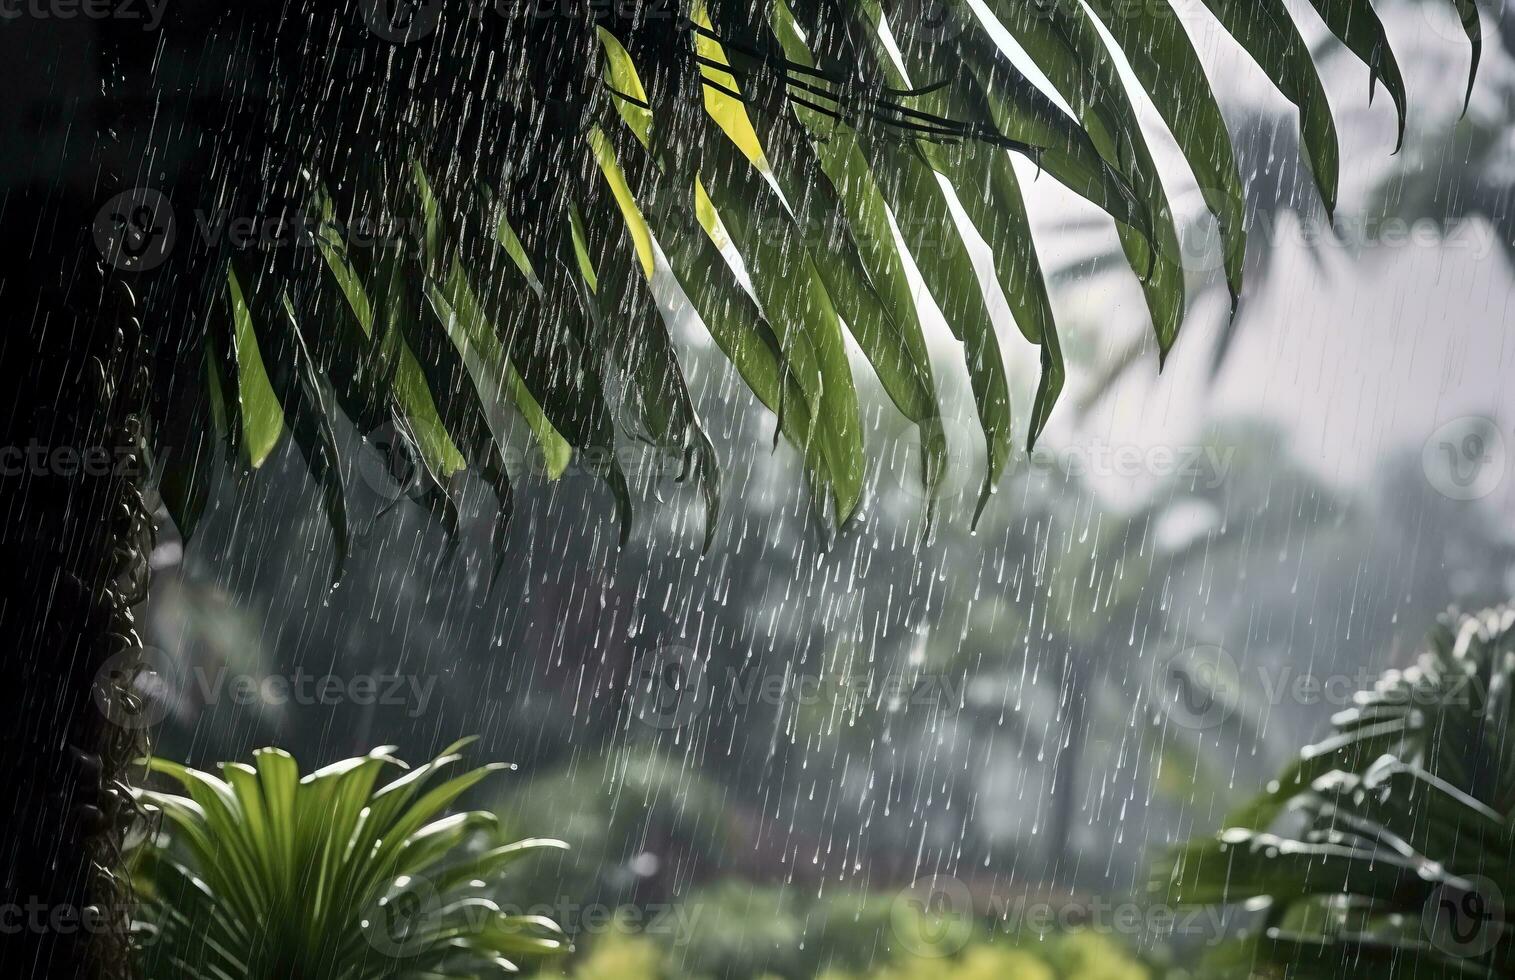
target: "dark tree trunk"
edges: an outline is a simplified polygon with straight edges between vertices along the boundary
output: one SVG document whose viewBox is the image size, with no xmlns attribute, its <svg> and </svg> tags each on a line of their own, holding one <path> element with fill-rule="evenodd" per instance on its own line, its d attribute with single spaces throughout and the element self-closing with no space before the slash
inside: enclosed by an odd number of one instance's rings
<svg viewBox="0 0 1515 980">
<path fill-rule="evenodd" d="M 1066 695 L 1066 705 L 1062 735 L 1055 758 L 1046 855 L 1049 873 L 1048 877 L 1071 882 L 1075 875 L 1076 856 L 1072 852 L 1074 823 L 1078 818 L 1078 777 L 1081 766 L 1086 733 L 1088 687 L 1087 666 L 1076 654 L 1070 654 L 1065 661 L 1064 680 Z"/>
<path fill-rule="evenodd" d="M 7 672 L 19 701 L 5 715 L 3 742 L 18 764 L 3 805 L 13 823 L 5 844 L 6 894 L 27 908 L 26 932 L 36 941 L 22 959 L 0 958 L 0 976 L 122 976 L 122 937 L 118 849 L 132 806 L 122 780 L 138 741 L 126 688 L 139 644 L 129 608 L 143 596 L 153 524 L 141 498 L 141 410 L 145 365 L 130 314 L 131 295 L 77 252 L 80 264 L 5 295 L 5 304 L 25 316 L 0 342 L 0 390 L 7 393 L 0 481 L 4 501 L 0 535 L 6 557 L 2 622 L 12 658 Z M 36 218 L 52 218 L 51 209 L 39 209 Z"/>
<path fill-rule="evenodd" d="M 145 589 L 153 522 L 143 503 L 142 419 L 148 366 L 132 293 L 96 249 L 91 226 L 100 203 L 122 186 L 108 161 L 102 94 L 104 56 L 97 24 L 81 19 L 19 20 L 0 29 L 0 70 L 11 83 L 0 137 L 9 148 L 0 171 L 0 306 L 7 314 L 0 335 L 0 618 L 7 662 L 0 740 L 9 759 L 0 800 L 9 831 L 0 845 L 0 877 L 12 932 L 0 946 L 0 977 L 130 977 L 125 924 L 130 905 L 119 858 L 122 835 L 135 809 L 122 779 L 138 748 L 141 728 L 121 721 L 132 702 L 122 694 L 141 646 L 130 611 Z"/>
</svg>

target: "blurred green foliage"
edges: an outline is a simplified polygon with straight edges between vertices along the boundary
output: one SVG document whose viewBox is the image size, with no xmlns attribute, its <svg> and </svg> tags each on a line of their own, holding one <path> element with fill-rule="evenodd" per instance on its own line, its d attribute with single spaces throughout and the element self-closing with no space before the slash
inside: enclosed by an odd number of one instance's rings
<svg viewBox="0 0 1515 980">
<path fill-rule="evenodd" d="M 870 966 L 853 969 L 828 968 L 815 975 L 813 980 L 1148 980 L 1155 974 L 1111 940 L 1093 933 L 1075 933 L 1032 946 L 977 942 L 951 957 L 931 958 L 903 954 Z M 678 957 L 650 938 L 614 933 L 603 938 L 563 975 L 573 980 L 710 980 L 712 974 L 693 971 L 679 963 Z M 782 974 L 748 972 L 723 976 L 723 980 L 781 980 Z"/>
<path fill-rule="evenodd" d="M 1075 931 L 1044 936 L 1011 933 L 970 917 L 930 915 L 898 894 L 845 891 L 819 897 L 795 889 L 758 888 L 733 880 L 689 893 L 678 911 L 640 931 L 625 920 L 615 921 L 597 935 L 577 937 L 581 955 L 554 974 L 576 980 L 1026 980 L 1145 980 L 1159 975 L 1118 940 L 1100 933 Z"/>
</svg>

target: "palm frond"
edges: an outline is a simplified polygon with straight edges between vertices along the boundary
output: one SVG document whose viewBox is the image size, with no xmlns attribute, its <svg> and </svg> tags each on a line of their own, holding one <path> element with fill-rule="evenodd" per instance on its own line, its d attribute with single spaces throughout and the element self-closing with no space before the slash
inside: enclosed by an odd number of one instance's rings
<svg viewBox="0 0 1515 980">
<path fill-rule="evenodd" d="M 205 384 L 180 386 L 158 406 L 170 450 L 165 499 L 181 528 L 191 529 L 202 503 L 210 421 L 238 467 L 258 466 L 287 433 L 306 463 L 340 543 L 347 523 L 336 415 L 367 436 L 382 428 L 422 475 L 413 495 L 451 528 L 458 521 L 450 487 L 464 468 L 484 478 L 508 521 L 512 482 L 493 423 L 503 402 L 514 405 L 553 460 L 571 451 L 613 491 L 624 536 L 631 523 L 631 494 L 615 453 L 619 440 L 642 440 L 704 489 L 708 547 L 719 498 L 715 448 L 703 430 L 653 276 L 665 266 L 757 399 L 774 411 L 838 526 L 855 517 L 865 497 L 866 446 L 848 345 L 855 343 L 899 411 L 920 429 L 922 480 L 935 489 L 949 460 L 921 314 L 905 270 L 914 265 L 962 348 L 988 458 L 978 512 L 1003 476 L 1015 439 L 1006 359 L 967 242 L 982 235 L 1022 336 L 1040 349 L 1041 380 L 1024 434 L 1030 444 L 1043 429 L 1066 380 L 1056 318 L 1027 215 L 1016 155 L 1109 215 L 1145 295 L 1161 359 L 1176 341 L 1186 308 L 1181 255 L 1165 182 L 1181 175 L 1160 173 L 1119 65 L 1124 61 L 1173 134 L 1220 227 L 1232 301 L 1240 294 L 1246 235 L 1242 184 L 1223 118 L 1185 25 L 1168 2 L 991 1 L 992 23 L 964 0 L 944 0 L 929 23 L 905 0 L 685 1 L 552 11 L 437 11 L 417 34 L 387 42 L 342 10 L 227 14 L 269 95 L 238 99 L 203 151 L 214 163 L 178 190 L 198 204 L 312 227 L 314 247 L 209 248 L 171 268 L 206 280 L 216 302 L 203 331 L 174 346 L 177 362 Z M 1339 165 L 1335 126 L 1308 47 L 1282 0 L 1205 0 L 1209 13 L 1299 108 L 1303 148 L 1327 208 L 1334 206 Z M 1405 111 L 1405 88 L 1371 4 L 1316 2 L 1325 23 Z M 1054 91 L 1043 93 L 996 38 L 1002 28 L 1034 63 Z M 353 230 L 379 228 L 376 244 Z"/>
<path fill-rule="evenodd" d="M 570 945 L 552 920 L 502 909 L 497 891 L 501 872 L 533 853 L 567 847 L 557 840 L 535 839 L 470 848 L 471 842 L 496 836 L 499 820 L 485 810 L 442 815 L 460 795 L 502 767 L 490 765 L 451 776 L 466 741 L 451 746 L 437 758 L 380 786 L 377 779 L 389 768 L 406 769 L 385 747 L 301 777 L 295 759 L 278 749 L 256 751 L 253 764 L 226 763 L 220 777 L 157 758 L 151 768 L 181 785 L 187 796 L 146 789 L 133 790 L 140 804 L 159 815 L 162 830 L 130 856 L 141 909 L 132 926 L 148 975 L 166 980 L 238 976 L 258 980 L 308 975 L 355 977 L 466 977 L 515 973 L 519 961 L 564 953 Z"/>
<path fill-rule="evenodd" d="M 1515 965 L 1515 943 L 1503 897 L 1515 884 L 1515 753 L 1512 749 L 1511 683 L 1515 680 L 1515 612 L 1505 607 L 1466 617 L 1448 615 L 1430 638 L 1429 647 L 1409 669 L 1390 671 L 1333 719 L 1333 736 L 1309 748 L 1256 799 L 1232 816 L 1217 837 L 1188 843 L 1155 870 L 1153 890 L 1174 902 L 1240 904 L 1265 913 L 1259 928 L 1221 953 L 1215 967 L 1285 970 L 1292 977 L 1393 975 L 1407 978 L 1508 976 Z"/>
</svg>

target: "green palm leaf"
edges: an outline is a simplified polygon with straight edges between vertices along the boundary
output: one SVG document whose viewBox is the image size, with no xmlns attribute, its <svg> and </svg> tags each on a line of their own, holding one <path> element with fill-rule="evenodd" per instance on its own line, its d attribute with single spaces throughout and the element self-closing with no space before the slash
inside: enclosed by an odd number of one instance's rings
<svg viewBox="0 0 1515 980">
<path fill-rule="evenodd" d="M 1515 965 L 1515 939 L 1504 897 L 1515 887 L 1515 753 L 1510 687 L 1515 678 L 1515 611 L 1497 608 L 1475 616 L 1446 616 L 1413 666 L 1389 672 L 1333 719 L 1333 737 L 1308 749 L 1254 801 L 1230 817 L 1217 837 L 1188 843 L 1155 870 L 1154 891 L 1172 902 L 1242 904 L 1264 915 L 1257 929 L 1220 952 L 1211 965 L 1222 975 L 1268 969 L 1293 977 L 1367 976 L 1370 971 L 1408 978 L 1509 976 Z"/>
<path fill-rule="evenodd" d="M 1242 186 L 1224 121 L 1183 22 L 1167 3 L 990 2 L 993 24 L 961 0 L 944 3 L 945 22 L 921 23 L 897 0 L 795 0 L 752 7 L 736 0 L 683 1 L 547 18 L 437 9 L 412 35 L 386 41 L 337 10 L 250 18 L 251 48 L 279 81 L 265 99 L 239 102 L 226 132 L 270 134 L 271 154 L 228 186 L 184 179 L 195 200 L 316 221 L 320 248 L 215 249 L 195 261 L 221 298 L 190 350 L 203 361 L 207 390 L 192 418 L 213 420 L 235 464 L 258 467 L 288 433 L 318 484 L 342 554 L 347 514 L 337 439 L 342 417 L 366 437 L 387 426 L 422 474 L 411 495 L 455 528 L 455 474 L 467 468 L 491 487 L 502 527 L 511 514 L 512 481 L 495 418 L 518 412 L 559 476 L 573 455 L 612 491 L 625 537 L 632 496 L 615 451 L 624 440 L 644 441 L 703 489 L 708 546 L 719 499 L 719 472 L 651 278 L 665 262 L 715 341 L 798 450 L 840 525 L 856 515 L 865 497 L 866 449 L 848 344 L 855 344 L 899 411 L 921 430 L 921 479 L 934 490 L 949 460 L 925 330 L 905 270 L 913 265 L 961 345 L 987 453 L 980 512 L 1004 472 L 1015 437 L 1006 356 L 969 254 L 968 227 L 984 236 L 1022 336 L 1040 348 L 1041 381 L 1023 431 L 1029 443 L 1043 429 L 1066 380 L 1056 320 L 1012 158 L 1017 155 L 1109 215 L 1146 298 L 1161 359 L 1176 343 L 1187 302 L 1167 186 L 1185 175 L 1160 173 L 1119 65 L 1124 62 L 1172 132 L 1222 229 L 1225 267 L 1234 299 L 1241 291 Z M 1205 0 L 1210 14 L 1299 108 L 1304 148 L 1328 207 L 1334 205 L 1340 161 L 1332 116 L 1300 27 L 1281 1 Z M 1371 4 L 1316 2 L 1325 24 L 1391 93 L 1402 121 L 1408 95 Z M 182 529 L 193 528 L 209 458 L 193 425 L 163 425 L 172 446 L 165 498 Z M 1003 28 L 1053 86 L 1042 93 L 999 42 Z M 1476 7 L 1457 5 L 1477 37 Z M 353 229 L 378 227 L 378 245 Z"/>
<path fill-rule="evenodd" d="M 555 923 L 540 917 L 508 913 L 497 904 L 499 875 L 513 863 L 536 852 L 567 847 L 547 838 L 495 844 L 499 821 L 487 811 L 441 815 L 461 793 L 501 767 L 487 766 L 437 783 L 440 774 L 459 759 L 464 740 L 427 764 L 375 789 L 385 770 L 404 767 L 385 747 L 301 777 L 294 759 L 276 748 L 257 751 L 252 764 L 226 764 L 220 777 L 161 759 L 152 760 L 152 769 L 179 784 L 187 796 L 138 788 L 135 793 L 142 806 L 161 815 L 161 831 L 130 856 L 140 909 L 133 927 L 149 976 L 184 980 L 231 976 L 260 980 L 295 976 L 348 977 L 470 977 L 514 973 L 519 960 L 567 952 L 569 944 Z"/>
</svg>

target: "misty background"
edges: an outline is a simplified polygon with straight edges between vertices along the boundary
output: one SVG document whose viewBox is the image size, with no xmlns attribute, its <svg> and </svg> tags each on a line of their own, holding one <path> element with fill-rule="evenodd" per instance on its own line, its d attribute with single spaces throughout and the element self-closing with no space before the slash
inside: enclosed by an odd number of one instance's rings
<svg viewBox="0 0 1515 980">
<path fill-rule="evenodd" d="M 692 319 L 679 349 L 722 463 L 722 513 L 712 548 L 701 554 L 703 507 L 696 491 L 627 450 L 639 503 L 632 540 L 620 548 L 609 493 L 576 466 L 549 481 L 513 419 L 517 505 L 502 570 L 491 582 L 491 503 L 473 486 L 456 547 L 376 457 L 347 473 L 357 534 L 345 581 L 330 589 L 331 535 L 284 448 L 245 484 L 225 480 L 189 546 L 164 529 L 144 632 L 175 692 L 155 750 L 205 768 L 270 744 L 291 749 L 308 768 L 392 742 L 413 762 L 464 735 L 480 735 L 475 755 L 518 765 L 488 798 L 514 834 L 563 837 L 575 850 L 532 873 L 535 890 L 624 908 L 706 899 L 705 929 L 733 902 L 808 903 L 832 891 L 891 894 L 928 875 L 951 875 L 977 894 L 1134 894 L 1162 846 L 1214 828 L 1381 669 L 1408 664 L 1438 612 L 1499 602 L 1515 590 L 1515 350 L 1510 339 L 1514 74 L 1492 25 L 1473 105 L 1460 123 L 1465 44 L 1449 4 L 1381 4 L 1412 92 L 1409 134 L 1398 155 L 1387 97 L 1365 109 L 1366 69 L 1343 55 L 1322 71 L 1342 126 L 1343 192 L 1333 233 L 1299 156 L 1293 111 L 1234 49 L 1196 39 L 1237 130 L 1252 227 L 1242 312 L 1231 322 L 1211 225 L 1197 189 L 1170 186 L 1190 254 L 1191 319 L 1160 376 L 1138 286 L 1088 208 L 1028 167 L 1025 186 L 1039 236 L 1070 361 L 1070 384 L 1036 455 L 1023 457 L 972 528 L 982 464 L 961 364 L 937 360 L 955 472 L 928 528 L 910 429 L 855 357 L 875 472 L 863 520 L 838 537 L 816 518 L 797 457 Z M 745 959 L 789 976 L 817 918 L 796 912 L 801 934 L 762 931 L 759 922 L 790 921 L 769 910 L 723 953 L 689 953 L 711 975 Z M 989 277 L 1023 431 L 1038 368 Z M 341 692 L 266 698 L 238 680 L 337 677 Z M 943 354 L 953 342 L 938 316 L 926 324 Z M 1153 146 L 1177 153 L 1148 106 Z"/>
</svg>

